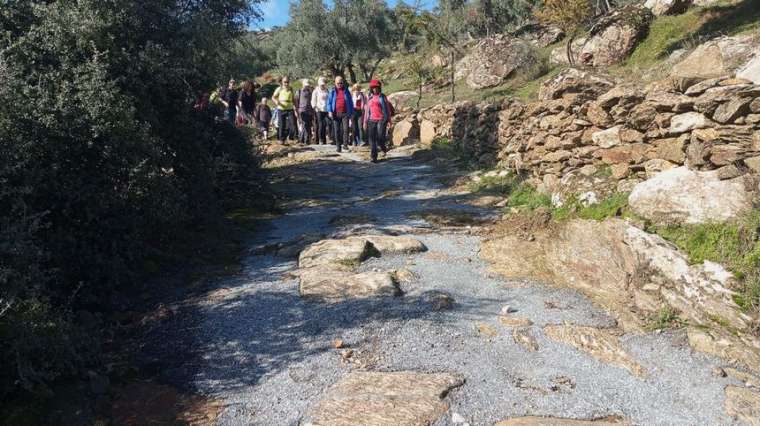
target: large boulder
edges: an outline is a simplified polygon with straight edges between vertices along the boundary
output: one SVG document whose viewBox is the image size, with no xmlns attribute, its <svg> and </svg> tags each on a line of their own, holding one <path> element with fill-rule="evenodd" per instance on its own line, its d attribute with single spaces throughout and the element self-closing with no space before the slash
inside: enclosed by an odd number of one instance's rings
<svg viewBox="0 0 760 426">
<path fill-rule="evenodd" d="M 420 140 L 420 127 L 418 121 L 410 118 L 401 121 L 395 124 L 393 128 L 392 139 L 393 146 L 401 146 L 413 144 Z"/>
<path fill-rule="evenodd" d="M 653 16 L 648 8 L 633 5 L 618 9 L 611 14 L 600 19 L 593 27 L 587 37 L 580 38 L 573 43 L 573 56 L 577 62 L 597 67 L 602 66 L 607 66 L 619 63 L 626 59 L 636 46 L 646 35 Z M 559 46 L 551 54 L 552 63 L 568 64 L 565 46 Z"/>
<path fill-rule="evenodd" d="M 753 318 L 742 312 L 733 299 L 735 282 L 732 274 L 719 265 L 705 260 L 704 264 L 691 265 L 688 258 L 661 237 L 646 232 L 620 219 L 609 219 L 602 222 L 576 219 L 545 229 L 535 229 L 528 240 L 511 233 L 493 238 L 483 243 L 480 256 L 492 263 L 493 270 L 512 278 L 534 278 L 577 289 L 614 314 L 623 330 L 636 332 L 645 330 L 647 319 L 666 308 L 676 311 L 681 318 L 694 325 L 717 329 L 724 327 L 743 337 L 731 342 L 732 350 L 719 352 L 729 354 L 733 361 L 740 362 L 748 366 L 757 359 L 760 349 L 751 333 Z M 714 350 L 714 346 L 704 344 L 704 350 Z M 750 366 L 757 369 L 760 365 Z"/>
<path fill-rule="evenodd" d="M 387 425 L 412 426 L 432 424 L 448 411 L 448 405 L 442 400 L 449 391 L 463 384 L 464 380 L 461 376 L 445 373 L 390 372 L 363 372 L 355 371 L 348 374 L 324 393 L 320 402 L 306 414 L 306 420 L 303 424 L 307 426 L 332 426 Z"/>
<path fill-rule="evenodd" d="M 646 0 L 644 6 L 649 9 L 655 16 L 672 15 L 682 13 L 687 10 L 692 3 L 692 0 Z"/>
<path fill-rule="evenodd" d="M 703 172 L 691 170 L 686 167 L 678 167 L 663 172 L 635 186 L 629 197 L 629 205 L 635 213 L 658 224 L 693 224 L 728 221 L 748 212 L 752 207 L 752 193 L 747 191 L 743 179 L 721 180 L 716 170 Z"/>
<path fill-rule="evenodd" d="M 629 423 L 622 420 L 603 418 L 605 419 L 581 420 L 540 416 L 524 416 L 511 418 L 497 423 L 493 426 L 627 426 Z"/>
<path fill-rule="evenodd" d="M 306 298 L 317 299 L 321 301 L 336 302 L 352 299 L 383 296 L 397 296 L 401 294 L 393 272 L 375 272 L 355 273 L 336 269 L 324 266 L 317 266 L 298 270 L 297 274 L 300 280 L 299 291 L 300 296 Z"/>
<path fill-rule="evenodd" d="M 309 268 L 317 266 L 323 266 L 335 269 L 351 269 L 370 257 L 385 255 L 407 254 L 421 252 L 427 250 L 426 246 L 418 240 L 410 237 L 385 235 L 364 235 L 340 239 L 326 239 L 307 246 L 299 255 L 299 268 Z"/>
<path fill-rule="evenodd" d="M 756 53 L 754 57 L 745 65 L 739 69 L 737 73 L 737 77 L 751 81 L 755 84 L 760 85 L 760 53 Z"/>
<path fill-rule="evenodd" d="M 409 102 L 413 99 L 418 98 L 419 94 L 415 91 L 399 91 L 387 95 L 388 100 L 391 102 L 396 110 L 399 111 Z"/>
<path fill-rule="evenodd" d="M 376 248 L 367 240 L 356 238 L 348 239 L 331 239 L 323 240 L 308 246 L 299 254 L 299 268 L 309 268 L 317 266 L 329 266 L 339 270 L 342 267 L 350 267 L 355 266 L 370 257 L 379 255 Z"/>
<path fill-rule="evenodd" d="M 420 143 L 425 146 L 430 146 L 433 142 L 438 136 L 437 129 L 435 123 L 429 120 L 423 120 L 420 124 Z"/>
<path fill-rule="evenodd" d="M 466 78 L 467 85 L 472 88 L 479 89 L 496 86 L 500 84 L 517 70 L 527 68 L 536 64 L 538 60 L 532 47 L 526 41 L 504 34 L 498 34 L 479 41 L 470 53 L 469 68 Z"/>
<path fill-rule="evenodd" d="M 677 79 L 689 79 L 694 83 L 713 78 L 736 75 L 740 70 L 746 75 L 756 75 L 752 70 L 756 65 L 749 66 L 756 57 L 760 51 L 760 43 L 751 35 L 745 36 L 720 37 L 700 45 L 683 60 L 672 67 L 671 76 Z"/>
<path fill-rule="evenodd" d="M 564 33 L 560 28 L 551 26 L 546 26 L 534 23 L 530 23 L 522 26 L 510 34 L 514 36 L 526 41 L 536 47 L 543 48 L 555 43 L 562 39 L 564 37 Z"/>
<path fill-rule="evenodd" d="M 573 68 L 569 68 L 556 76 L 545 81 L 539 91 L 539 100 L 548 100 L 559 99 L 566 95 L 576 95 L 584 98 L 593 99 L 609 91 L 615 84 L 614 80 L 608 77 Z"/>
</svg>

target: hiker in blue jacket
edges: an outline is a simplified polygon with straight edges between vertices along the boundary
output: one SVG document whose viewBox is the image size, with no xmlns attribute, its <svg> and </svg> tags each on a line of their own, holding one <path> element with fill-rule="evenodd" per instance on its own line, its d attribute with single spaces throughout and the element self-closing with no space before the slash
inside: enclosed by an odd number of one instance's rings
<svg viewBox="0 0 760 426">
<path fill-rule="evenodd" d="M 329 92 L 327 103 L 327 110 L 331 121 L 332 119 L 334 140 L 337 147 L 337 152 L 341 152 L 344 145 L 348 150 L 349 133 L 354 113 L 354 109 L 352 96 L 349 90 L 345 85 L 343 77 L 339 76 L 335 78 L 335 87 Z"/>
</svg>

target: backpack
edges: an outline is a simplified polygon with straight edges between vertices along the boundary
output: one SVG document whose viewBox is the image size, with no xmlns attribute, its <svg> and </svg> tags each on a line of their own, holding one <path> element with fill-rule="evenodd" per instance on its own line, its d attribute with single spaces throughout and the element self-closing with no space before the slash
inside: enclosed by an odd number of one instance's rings
<svg viewBox="0 0 760 426">
<path fill-rule="evenodd" d="M 385 94 L 382 94 L 384 100 L 388 107 L 389 117 L 389 121 L 395 114 L 395 109 L 392 102 L 390 102 Z"/>
<path fill-rule="evenodd" d="M 298 100 L 299 109 L 303 109 L 307 111 L 312 110 L 311 101 L 313 90 L 310 86 L 298 90 L 295 95 Z"/>
</svg>

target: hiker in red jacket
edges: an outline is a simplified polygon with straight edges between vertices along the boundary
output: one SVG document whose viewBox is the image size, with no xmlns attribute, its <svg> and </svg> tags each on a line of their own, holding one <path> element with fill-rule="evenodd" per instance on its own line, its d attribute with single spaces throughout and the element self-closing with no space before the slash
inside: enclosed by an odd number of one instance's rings
<svg viewBox="0 0 760 426">
<path fill-rule="evenodd" d="M 338 76 L 335 80 L 335 86 L 328 95 L 327 110 L 332 121 L 334 138 L 337 148 L 337 152 L 341 152 L 344 145 L 348 150 L 349 136 L 349 132 L 354 112 L 354 108 L 352 96 L 349 90 L 345 85 L 343 77 Z"/>
<path fill-rule="evenodd" d="M 392 114 L 392 108 L 386 96 L 382 93 L 382 89 L 380 81 L 373 79 L 369 84 L 370 92 L 364 110 L 363 125 L 371 146 L 371 158 L 373 163 L 377 163 L 378 151 L 378 147 L 382 150 L 384 154 L 387 153 L 386 140 L 386 133 Z"/>
</svg>

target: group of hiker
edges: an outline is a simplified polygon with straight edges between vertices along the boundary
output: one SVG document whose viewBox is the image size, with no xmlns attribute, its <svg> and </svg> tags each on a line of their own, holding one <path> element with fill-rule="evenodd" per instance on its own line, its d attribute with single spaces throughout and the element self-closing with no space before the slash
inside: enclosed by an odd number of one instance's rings
<svg viewBox="0 0 760 426">
<path fill-rule="evenodd" d="M 320 76 L 316 87 L 312 87 L 310 79 L 303 79 L 301 89 L 293 90 L 289 77 L 283 77 L 271 98 L 263 97 L 257 104 L 255 83 L 246 80 L 238 91 L 235 79 L 230 80 L 227 88 L 217 95 L 219 100 L 224 106 L 224 115 L 234 126 L 248 125 L 256 127 L 265 140 L 269 137 L 270 122 L 275 127 L 277 138 L 280 142 L 297 141 L 302 144 L 328 144 L 328 138 L 339 152 L 352 146 L 370 146 L 372 162 L 376 162 L 380 151 L 387 153 L 387 132 L 394 110 L 392 105 L 382 91 L 381 81 L 374 79 L 370 81 L 368 93 L 364 93 L 360 84 L 355 84 L 349 89 L 342 76 L 337 76 L 332 87 L 328 87 L 326 79 Z M 274 111 L 268 106 L 269 99 L 274 104 Z"/>
</svg>

